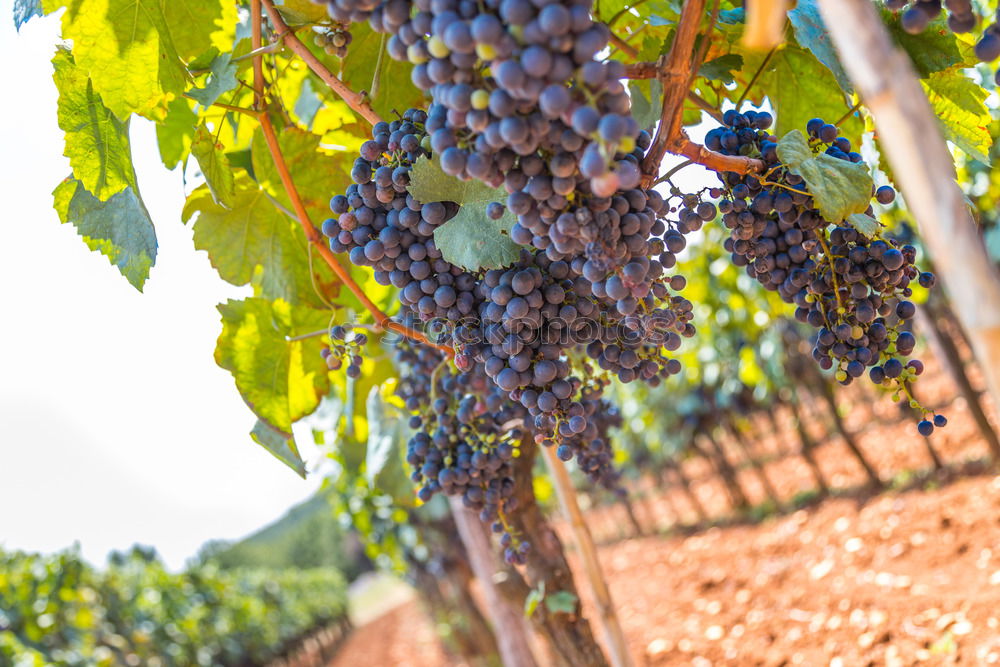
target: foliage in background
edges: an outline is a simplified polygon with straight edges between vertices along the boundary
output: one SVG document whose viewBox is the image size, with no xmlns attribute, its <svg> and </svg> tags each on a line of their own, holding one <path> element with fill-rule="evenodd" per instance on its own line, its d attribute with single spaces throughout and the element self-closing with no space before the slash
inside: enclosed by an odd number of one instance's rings
<svg viewBox="0 0 1000 667">
<path fill-rule="evenodd" d="M 206 665 L 262 665 L 295 647 L 305 634 L 346 619 L 346 584 L 335 568 L 289 571 L 258 569 L 221 570 L 213 566 L 193 567 L 180 574 L 170 574 L 152 552 L 140 549 L 114 557 L 104 572 L 91 567 L 73 550 L 49 556 L 0 551 L 0 663 L 29 667 L 52 665 L 80 666 L 133 664 L 173 666 Z"/>
</svg>

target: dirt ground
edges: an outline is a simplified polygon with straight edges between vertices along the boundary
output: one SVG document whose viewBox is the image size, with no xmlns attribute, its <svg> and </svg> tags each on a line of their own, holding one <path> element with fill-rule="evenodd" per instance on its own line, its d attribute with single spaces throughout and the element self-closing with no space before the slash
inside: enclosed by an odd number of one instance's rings
<svg viewBox="0 0 1000 667">
<path fill-rule="evenodd" d="M 926 404 L 944 407 L 950 423 L 930 440 L 950 470 L 932 474 L 927 450 L 912 421 L 899 419 L 899 409 L 888 399 L 875 400 L 874 394 L 851 390 L 839 396 L 849 429 L 855 430 L 858 443 L 891 489 L 875 496 L 863 491 L 864 474 L 836 436 L 827 437 L 816 452 L 820 467 L 835 492 L 831 498 L 755 522 L 728 521 L 722 525 L 694 530 L 676 527 L 696 521 L 693 509 L 679 489 L 659 490 L 649 482 L 639 489 L 636 512 L 650 538 L 624 536 L 628 524 L 621 506 L 593 507 L 587 514 L 634 659 L 638 665 L 879 665 L 1000 664 L 1000 479 L 980 464 L 988 451 L 947 377 L 931 365 L 919 389 Z M 397 665 L 428 667 L 451 664 L 436 641 L 432 627 L 415 602 L 407 602 L 355 631 L 332 663 L 335 667 Z M 816 486 L 803 460 L 786 452 L 797 442 L 787 414 L 779 413 L 780 432 L 774 435 L 758 423 L 763 437 L 754 444 L 755 456 L 770 459 L 765 469 L 782 502 L 790 505 Z M 725 519 L 730 513 L 722 487 L 697 460 L 684 466 L 698 497 L 711 516 Z M 743 467 L 739 477 L 755 503 L 764 499 L 763 489 L 752 470 Z M 812 406 L 811 430 L 818 441 L 826 430 L 818 406 Z M 577 576 L 587 615 L 594 618 L 583 578 Z M 731 461 L 740 463 L 738 451 L 729 449 Z"/>
</svg>

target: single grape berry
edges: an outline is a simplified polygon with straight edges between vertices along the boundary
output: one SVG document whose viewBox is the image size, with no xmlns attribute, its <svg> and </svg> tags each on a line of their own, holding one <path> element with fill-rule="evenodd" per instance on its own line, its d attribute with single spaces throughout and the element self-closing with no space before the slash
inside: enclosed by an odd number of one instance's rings
<svg viewBox="0 0 1000 667">
<path fill-rule="evenodd" d="M 945 416 L 939 414 L 934 416 L 933 421 L 935 427 L 940 428 L 946 426 L 947 420 Z"/>
<path fill-rule="evenodd" d="M 933 432 L 934 428 L 934 424 L 927 420 L 923 420 L 918 423 L 918 431 L 922 436 L 926 437 L 930 436 Z"/>
<path fill-rule="evenodd" d="M 891 187 L 886 185 L 887 186 L 882 186 L 877 189 L 875 197 L 878 202 L 883 205 L 889 205 L 895 200 L 896 194 L 895 190 Z"/>
</svg>

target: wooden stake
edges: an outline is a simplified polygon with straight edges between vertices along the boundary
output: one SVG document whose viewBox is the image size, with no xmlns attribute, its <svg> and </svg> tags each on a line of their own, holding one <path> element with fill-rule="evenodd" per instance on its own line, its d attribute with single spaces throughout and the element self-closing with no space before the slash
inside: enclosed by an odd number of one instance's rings
<svg viewBox="0 0 1000 667">
<path fill-rule="evenodd" d="M 553 481 L 561 508 L 569 524 L 570 531 L 576 547 L 582 558 L 585 574 L 592 591 L 597 608 L 599 618 L 608 646 L 611 663 L 615 667 L 631 667 L 633 664 L 618 617 L 615 610 L 591 535 L 577 501 L 576 493 L 564 463 L 557 458 L 554 447 L 540 447 Z"/>
</svg>

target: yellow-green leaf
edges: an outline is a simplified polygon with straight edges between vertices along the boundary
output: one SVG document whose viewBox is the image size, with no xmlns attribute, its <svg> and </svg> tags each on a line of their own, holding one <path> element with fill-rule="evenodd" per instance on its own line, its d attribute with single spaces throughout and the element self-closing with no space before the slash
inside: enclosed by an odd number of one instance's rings
<svg viewBox="0 0 1000 667">
<path fill-rule="evenodd" d="M 985 102 L 988 95 L 986 91 L 964 75 L 960 67 L 948 70 L 934 73 L 921 81 L 930 102 L 943 128 L 946 138 L 975 159 L 988 165 L 990 161 L 989 155 L 993 142 L 989 129 L 992 119 Z"/>
<path fill-rule="evenodd" d="M 223 329 L 217 343 L 215 358 L 218 365 L 231 372 L 243 398 L 257 416 L 272 428 L 289 435 L 292 423 L 312 413 L 329 389 L 328 369 L 320 354 L 323 338 L 317 337 L 291 342 L 287 338 L 324 329 L 329 321 L 329 312 L 293 305 L 281 299 L 270 301 L 259 297 L 240 301 L 232 300 L 218 307 L 222 317 Z"/>
<path fill-rule="evenodd" d="M 58 125 L 65 133 L 65 156 L 69 159 L 74 175 L 92 195 L 102 202 L 130 186 L 136 186 L 130 148 L 127 123 L 120 121 L 102 102 L 100 96 L 96 94 L 87 73 L 77 66 L 70 51 L 60 47 L 53 58 L 54 78 L 59 93 L 58 106 Z"/>
<path fill-rule="evenodd" d="M 216 143 L 215 138 L 205 125 L 201 124 L 196 131 L 191 148 L 192 153 L 198 162 L 208 186 L 216 202 L 226 208 L 231 208 L 235 199 L 235 189 L 234 174 L 222 146 Z"/>
<path fill-rule="evenodd" d="M 316 296 L 310 274 L 307 243 L 297 223 L 276 208 L 265 192 L 244 173 L 240 171 L 235 180 L 235 194 L 231 208 L 226 208 L 217 203 L 207 186 L 198 187 L 188 198 L 182 216 L 185 222 L 198 215 L 194 226 L 194 241 L 196 248 L 208 252 L 210 261 L 224 279 L 235 285 L 245 285 L 253 281 L 263 298 L 281 298 L 294 304 L 322 305 L 322 301 Z M 331 274 L 321 262 L 315 262 L 314 267 L 320 283 L 330 282 Z"/>
<path fill-rule="evenodd" d="M 53 191 L 55 209 L 63 223 L 72 223 L 88 247 L 105 255 L 119 270 L 132 285 L 141 291 L 157 255 L 157 241 L 152 221 L 138 192 L 130 187 L 102 202 L 87 191 L 80 181 L 68 178 Z"/>
</svg>

